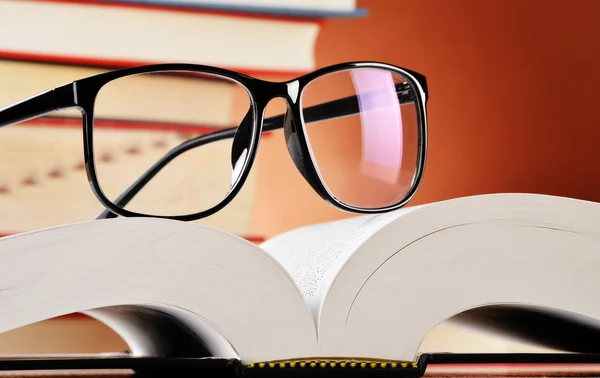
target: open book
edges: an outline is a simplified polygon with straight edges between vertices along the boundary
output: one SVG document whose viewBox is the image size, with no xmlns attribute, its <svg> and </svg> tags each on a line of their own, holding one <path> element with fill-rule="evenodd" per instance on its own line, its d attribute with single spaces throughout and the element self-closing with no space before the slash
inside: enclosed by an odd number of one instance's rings
<svg viewBox="0 0 600 378">
<path fill-rule="evenodd" d="M 599 352 L 596 341 L 600 335 L 600 203 L 549 196 L 520 194 L 496 194 L 463 198 L 406 208 L 387 214 L 362 216 L 297 229 L 271 239 L 259 247 L 236 236 L 196 224 L 150 218 L 121 218 L 84 222 L 30 232 L 0 239 L 0 332 L 64 314 L 83 311 L 111 326 L 129 345 L 134 356 L 212 356 L 239 359 L 244 364 L 272 361 L 318 358 L 357 358 L 416 361 L 420 344 L 430 330 L 447 319 L 472 327 L 480 327 L 567 351 Z"/>
</svg>

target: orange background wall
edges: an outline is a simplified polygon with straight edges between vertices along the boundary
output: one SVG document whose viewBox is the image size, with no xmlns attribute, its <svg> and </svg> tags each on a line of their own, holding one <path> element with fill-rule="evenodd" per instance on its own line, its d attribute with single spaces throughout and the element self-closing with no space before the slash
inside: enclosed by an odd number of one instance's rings
<svg viewBox="0 0 600 378">
<path fill-rule="evenodd" d="M 527 192 L 557 195 L 600 201 L 600 21 L 600 0 L 511 0 L 495 1 L 469 0 L 441 0 L 359 1 L 359 6 L 369 9 L 366 18 L 328 21 L 317 42 L 317 63 L 319 67 L 343 61 L 372 60 L 387 62 L 415 70 L 427 76 L 430 91 L 429 112 L 429 151 L 423 182 L 411 205 L 482 193 L 507 192 Z M 256 234 L 270 236 L 306 224 L 351 216 L 331 207 L 316 195 L 296 170 L 287 153 L 281 133 L 277 132 L 261 144 L 256 168 L 260 179 L 254 226 Z"/>
</svg>

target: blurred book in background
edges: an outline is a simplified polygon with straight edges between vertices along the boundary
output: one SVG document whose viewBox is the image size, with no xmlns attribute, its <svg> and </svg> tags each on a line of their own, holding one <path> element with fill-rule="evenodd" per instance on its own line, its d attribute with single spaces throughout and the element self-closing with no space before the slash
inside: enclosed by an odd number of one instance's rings
<svg viewBox="0 0 600 378">
<path fill-rule="evenodd" d="M 5 57 L 60 61 L 67 63 L 84 63 L 119 67 L 161 62 L 177 62 L 213 65 L 245 72 L 276 73 L 285 75 L 303 73 L 314 68 L 314 44 L 321 25 L 320 19 L 293 18 L 264 14 L 204 10 L 200 8 L 160 7 L 151 4 L 127 2 L 50 1 L 46 0 L 18 1 L 2 0 L 0 4 L 0 20 L 3 32 L 0 37 L 0 54 Z"/>
</svg>

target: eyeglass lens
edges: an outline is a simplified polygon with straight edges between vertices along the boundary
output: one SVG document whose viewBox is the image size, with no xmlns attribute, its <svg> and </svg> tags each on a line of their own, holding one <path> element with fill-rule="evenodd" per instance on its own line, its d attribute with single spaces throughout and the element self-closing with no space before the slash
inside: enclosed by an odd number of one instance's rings
<svg viewBox="0 0 600 378">
<path fill-rule="evenodd" d="M 301 95 L 301 103 L 305 120 L 310 118 L 310 107 L 342 98 L 355 98 L 356 113 L 320 121 L 305 123 L 305 129 L 313 161 L 324 184 L 332 196 L 349 206 L 370 209 L 391 206 L 403 200 L 410 191 L 416 172 L 419 147 L 419 123 L 415 90 L 403 76 L 390 70 L 375 68 L 354 68 L 317 77 L 306 86 Z"/>
<path fill-rule="evenodd" d="M 157 72 L 123 77 L 110 82 L 101 88 L 95 100 L 93 137 L 94 157 L 97 178 L 101 189 L 107 198 L 113 201 L 149 168 L 171 150 L 202 135 L 211 133 L 224 128 L 239 126 L 252 107 L 250 98 L 245 88 L 235 81 L 225 77 L 202 73 L 174 71 L 170 72 Z M 130 211 L 151 215 L 170 216 L 192 214 L 210 209 L 225 199 L 245 162 L 247 151 L 243 148 L 232 155 L 233 139 L 229 138 L 190 149 L 171 160 L 124 208 Z"/>
</svg>

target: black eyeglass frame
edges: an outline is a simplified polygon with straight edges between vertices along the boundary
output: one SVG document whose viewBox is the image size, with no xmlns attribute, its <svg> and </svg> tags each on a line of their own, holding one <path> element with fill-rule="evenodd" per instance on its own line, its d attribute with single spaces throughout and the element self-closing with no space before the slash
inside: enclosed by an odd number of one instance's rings
<svg viewBox="0 0 600 378">
<path fill-rule="evenodd" d="M 87 177 L 94 194 L 106 209 L 97 219 L 120 216 L 129 217 L 152 217 L 186 221 L 196 220 L 212 215 L 228 205 L 239 192 L 246 180 L 254 161 L 262 132 L 283 128 L 287 146 L 294 164 L 303 176 L 320 197 L 335 207 L 349 212 L 366 214 L 391 211 L 404 206 L 414 195 L 422 179 L 425 164 L 427 147 L 427 120 L 426 105 L 428 98 L 428 90 L 425 76 L 414 71 L 380 62 L 348 62 L 325 67 L 286 82 L 270 82 L 221 68 L 196 64 L 174 63 L 148 65 L 116 70 L 77 80 L 32 97 L 0 110 L 0 127 L 11 125 L 61 110 L 76 109 L 81 111 L 83 119 L 84 160 Z M 171 215 L 145 214 L 127 210 L 123 208 L 155 174 L 177 155 L 157 162 L 113 202 L 103 193 L 97 178 L 94 155 L 93 136 L 95 99 L 102 87 L 112 81 L 126 76 L 160 72 L 180 71 L 221 76 L 236 82 L 245 88 L 250 99 L 252 114 L 251 132 L 239 133 L 243 124 L 198 137 L 182 143 L 181 153 L 210 142 L 228 138 L 249 137 L 247 157 L 239 175 L 226 196 L 220 203 L 204 211 L 185 215 Z M 302 92 L 311 81 L 325 75 L 355 68 L 373 68 L 389 70 L 403 77 L 407 81 L 408 99 L 414 101 L 417 110 L 418 124 L 418 149 L 415 173 L 409 190 L 402 200 L 392 205 L 378 208 L 362 208 L 349 205 L 336 198 L 329 190 L 319 174 L 306 134 L 305 113 L 311 109 L 316 113 L 324 106 L 342 105 L 344 100 L 352 102 L 352 97 L 302 109 Z M 265 119 L 264 114 L 267 105 L 271 100 L 279 97 L 284 98 L 288 107 L 286 114 Z M 347 112 L 339 116 L 351 114 Z"/>
</svg>

